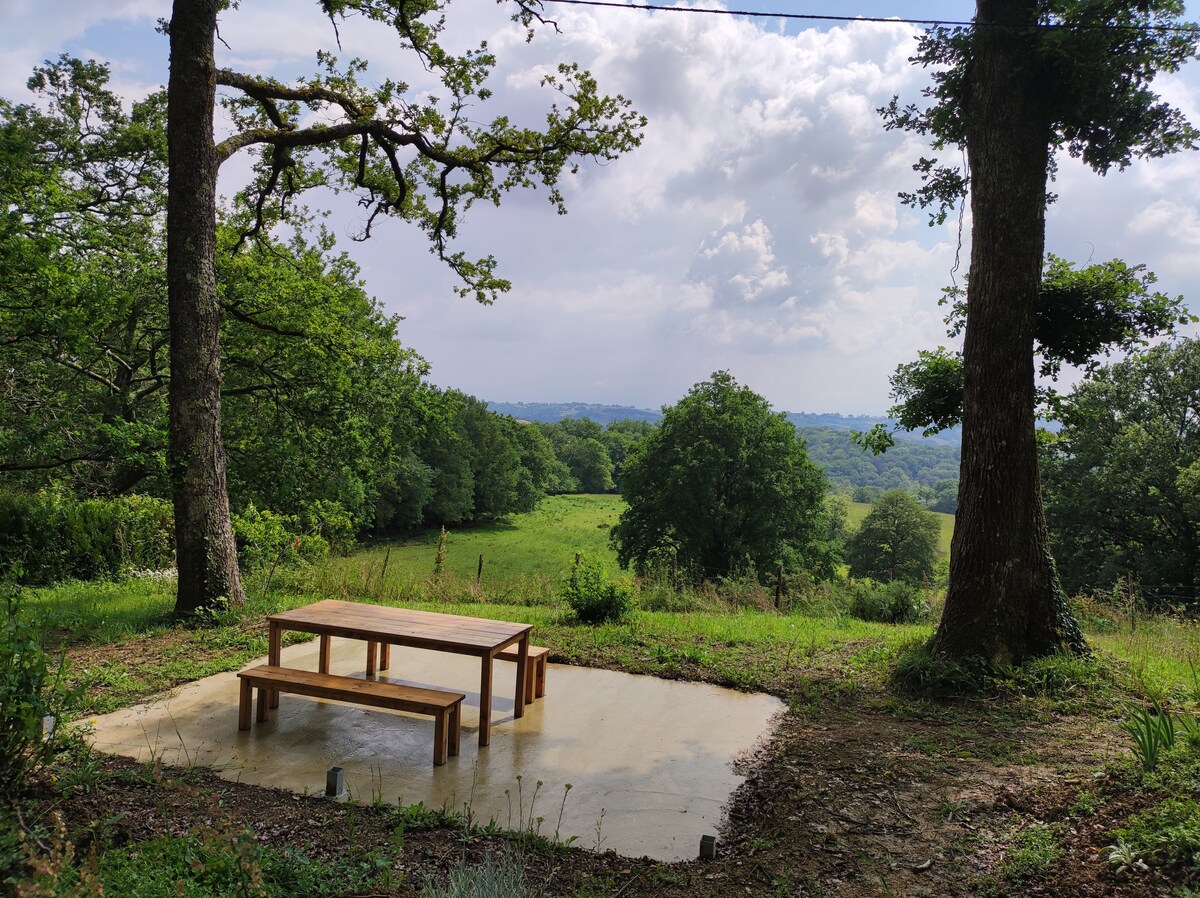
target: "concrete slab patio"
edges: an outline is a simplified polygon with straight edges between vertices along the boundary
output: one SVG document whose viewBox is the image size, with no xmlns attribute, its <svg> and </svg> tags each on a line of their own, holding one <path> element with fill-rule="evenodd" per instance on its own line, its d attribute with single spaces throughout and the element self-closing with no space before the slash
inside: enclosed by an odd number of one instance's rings
<svg viewBox="0 0 1200 898">
<path fill-rule="evenodd" d="M 553 835 L 566 784 L 572 784 L 562 816 L 559 837 L 577 836 L 579 845 L 666 860 L 696 857 L 701 836 L 716 831 L 724 804 L 741 779 L 733 770 L 733 761 L 754 746 L 784 705 L 774 697 L 609 671 L 550 665 L 546 696 L 529 705 L 522 720 L 512 718 L 515 664 L 497 661 L 491 746 L 477 747 L 479 668 L 477 659 L 416 649 L 394 649 L 386 679 L 465 692 L 461 754 L 441 767 L 432 767 L 433 720 L 284 694 L 274 719 L 241 732 L 237 728 L 237 677 L 232 671 L 185 685 L 162 699 L 98 718 L 91 740 L 99 750 L 145 760 L 155 755 L 170 764 L 210 766 L 227 779 L 309 793 L 324 792 L 327 768 L 341 766 L 352 798 L 366 804 L 375 800 L 460 809 L 468 803 L 477 819 L 516 828 L 522 818 L 542 817 L 541 834 Z M 363 675 L 366 648 L 362 642 L 334 639 L 332 673 Z M 316 641 L 285 648 L 284 665 L 316 670 Z"/>
</svg>

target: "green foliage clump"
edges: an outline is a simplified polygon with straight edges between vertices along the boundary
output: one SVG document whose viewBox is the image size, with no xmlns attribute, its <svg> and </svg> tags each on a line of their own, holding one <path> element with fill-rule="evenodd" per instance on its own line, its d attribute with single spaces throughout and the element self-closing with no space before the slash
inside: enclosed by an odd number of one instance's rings
<svg viewBox="0 0 1200 898">
<path fill-rule="evenodd" d="M 1060 828 L 1052 825 L 1034 824 L 1020 831 L 1016 837 L 1012 848 L 1000 866 L 1001 872 L 1011 880 L 1022 880 L 1034 878 L 1044 875 L 1052 863 L 1063 856 Z"/>
<path fill-rule="evenodd" d="M 1058 653 L 1028 660 L 1020 666 L 1001 666 L 993 674 L 999 688 L 1061 701 L 1073 696 L 1103 696 L 1110 692 L 1114 684 L 1113 669 L 1103 661 L 1094 657 L 1080 656 L 1070 653 Z"/>
<path fill-rule="evenodd" d="M 108 499 L 76 499 L 57 492 L 23 493 L 0 491 L 0 569 L 18 572 L 19 582 L 26 585 L 46 585 L 67 579 L 114 579 L 134 569 L 160 569 L 174 566 L 174 531 L 171 505 L 163 500 L 137 495 Z"/>
<path fill-rule="evenodd" d="M 900 690 L 912 695 L 928 698 L 949 698 L 988 692 L 993 688 L 990 666 L 986 660 L 980 657 L 971 657 L 959 659 L 936 657 L 930 652 L 928 643 L 923 640 L 903 645 L 898 652 L 892 675 L 893 684 Z"/>
<path fill-rule="evenodd" d="M 380 878 L 385 857 L 369 857 L 361 863 L 323 861 L 288 848 L 277 849 L 260 843 L 247 831 L 207 833 L 208 837 L 169 836 L 142 842 L 123 850 L 106 852 L 101 860 L 99 873 L 106 894 L 142 896 L 146 898 L 208 898 L 215 895 L 244 896 L 258 898 L 288 898 L 302 895 L 308 898 L 331 898 L 368 889 Z"/>
<path fill-rule="evenodd" d="M 20 795 L 72 738 L 67 729 L 59 725 L 74 702 L 75 693 L 66 686 L 63 660 L 55 661 L 46 653 L 37 629 L 19 611 L 19 600 L 12 587 L 5 587 L 5 606 L 0 624 L 0 798 L 9 799 Z M 43 734 L 46 720 L 52 722 L 49 733 Z"/>
<path fill-rule="evenodd" d="M 584 623 L 595 624 L 621 620 L 632 610 L 634 598 L 632 589 L 628 584 L 609 581 L 603 566 L 599 562 L 581 557 L 573 566 L 563 585 L 562 596 L 572 610 L 577 619 Z"/>
<path fill-rule="evenodd" d="M 425 898 L 540 898 L 545 890 L 527 881 L 518 855 L 513 853 L 500 853 L 488 851 L 479 862 L 470 864 L 464 859 L 451 869 L 447 881 L 442 885 L 433 880 L 427 881 L 421 895 Z"/>
<path fill-rule="evenodd" d="M 329 554 L 330 544 L 324 537 L 305 528 L 299 516 L 278 514 L 268 510 L 259 510 L 251 503 L 239 514 L 233 515 L 234 534 L 237 542 L 239 562 L 244 570 L 250 571 L 322 560 Z"/>
<path fill-rule="evenodd" d="M 851 581 L 847 588 L 851 595 L 851 614 L 860 620 L 883 623 L 915 623 L 929 615 L 930 606 L 923 593 L 916 585 L 902 580 L 894 580 L 890 582 L 880 582 L 869 579 Z"/>
<path fill-rule="evenodd" d="M 1123 847 L 1125 852 L 1153 865 L 1181 865 L 1200 870 L 1200 803 L 1191 798 L 1168 798 L 1154 806 L 1131 817 L 1126 825 L 1113 833 L 1115 844 Z"/>
<path fill-rule="evenodd" d="M 1042 467 L 1047 519 L 1060 575 L 1066 589 L 1136 601 L 1138 593 L 1154 611 L 1194 596 L 1200 584 L 1195 558 L 1200 527 L 1200 421 L 1195 398 L 1200 394 L 1200 340 L 1179 340 L 1096 371 L 1060 403 L 1061 433 L 1043 452 Z M 1128 585 L 1137 583 L 1136 594 Z"/>
<path fill-rule="evenodd" d="M 1160 753 L 1174 746 L 1176 733 L 1174 720 L 1171 714 L 1163 709 L 1155 700 L 1151 708 L 1147 709 L 1134 705 L 1129 705 L 1127 709 L 1127 719 L 1121 723 L 1121 728 L 1127 732 L 1133 740 L 1136 754 L 1144 771 L 1151 772 L 1157 767 Z"/>
</svg>

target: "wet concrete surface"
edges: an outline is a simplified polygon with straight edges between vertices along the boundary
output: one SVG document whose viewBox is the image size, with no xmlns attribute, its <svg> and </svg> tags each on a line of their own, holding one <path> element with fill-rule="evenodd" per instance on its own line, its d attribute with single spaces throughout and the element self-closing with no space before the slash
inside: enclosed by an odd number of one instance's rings
<svg viewBox="0 0 1200 898">
<path fill-rule="evenodd" d="M 740 693 L 714 686 L 560 665 L 549 665 L 546 696 L 529 705 L 522 720 L 512 718 L 516 663 L 496 661 L 490 747 L 477 746 L 480 661 L 464 656 L 394 646 L 391 667 L 380 678 L 465 692 L 461 753 L 439 768 L 432 765 L 433 719 L 284 694 L 271 721 L 237 730 L 238 681 L 235 673 L 220 674 L 183 686 L 165 698 L 98 718 L 91 739 L 99 750 L 145 760 L 155 756 L 172 765 L 198 764 L 214 768 L 227 779 L 312 794 L 324 792 L 328 767 L 342 767 L 350 797 L 362 803 L 381 802 L 470 809 L 476 820 L 514 828 L 542 816 L 541 835 L 577 838 L 576 845 L 665 860 L 695 858 L 702 835 L 717 832 L 723 805 L 742 779 L 733 770 L 734 759 L 752 749 L 784 706 L 776 697 Z M 365 643 L 334 638 L 332 673 L 363 676 Z M 316 670 L 317 642 L 285 648 L 283 665 Z M 572 784 L 559 823 L 566 784 Z"/>
</svg>

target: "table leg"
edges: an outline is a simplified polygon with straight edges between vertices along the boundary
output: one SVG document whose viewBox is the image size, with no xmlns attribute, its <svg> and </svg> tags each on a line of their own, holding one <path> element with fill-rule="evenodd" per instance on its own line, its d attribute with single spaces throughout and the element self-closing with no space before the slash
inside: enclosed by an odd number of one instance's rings
<svg viewBox="0 0 1200 898">
<path fill-rule="evenodd" d="M 492 678 L 493 658 L 492 654 L 484 654 L 482 657 L 481 672 L 480 705 L 479 746 L 484 747 L 489 745 L 490 739 L 492 693 Z"/>
<path fill-rule="evenodd" d="M 272 666 L 281 666 L 281 650 L 282 628 L 278 622 L 271 621 L 269 626 L 268 663 Z M 269 708 L 277 708 L 279 703 L 279 693 L 275 690 L 266 690 L 267 704 Z M 261 705 L 264 697 L 260 690 L 259 700 Z"/>
<path fill-rule="evenodd" d="M 390 666 L 390 643 L 384 642 L 380 644 L 379 655 L 379 670 L 387 670 Z"/>
<path fill-rule="evenodd" d="M 368 641 L 367 646 L 366 669 L 366 676 L 371 677 L 376 675 L 376 653 L 377 643 L 373 641 Z"/>
<path fill-rule="evenodd" d="M 319 659 L 319 672 L 325 674 L 329 674 L 331 651 L 331 636 L 322 634 L 319 638 L 320 642 Z"/>
<path fill-rule="evenodd" d="M 529 645 L 529 637 L 527 632 L 520 640 L 518 644 L 518 653 L 514 707 L 514 718 L 518 719 L 524 716 L 525 710 L 527 675 L 529 663 L 528 653 Z"/>
</svg>

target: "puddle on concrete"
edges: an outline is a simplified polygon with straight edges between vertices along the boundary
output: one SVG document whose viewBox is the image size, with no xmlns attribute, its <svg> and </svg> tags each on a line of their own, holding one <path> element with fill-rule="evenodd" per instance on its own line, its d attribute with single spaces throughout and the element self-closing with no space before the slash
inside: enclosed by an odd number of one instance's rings
<svg viewBox="0 0 1200 898">
<path fill-rule="evenodd" d="M 394 648 L 388 678 L 414 684 L 435 685 L 465 693 L 461 754 L 440 768 L 432 766 L 433 720 L 284 694 L 275 718 L 241 733 L 237 728 L 238 681 L 234 673 L 219 674 L 181 687 L 166 698 L 98 718 L 91 740 L 98 749 L 144 760 L 158 755 L 166 764 L 211 766 L 227 779 L 307 793 L 323 793 L 328 767 L 340 766 L 354 800 L 460 808 L 469 803 L 476 819 L 517 828 L 521 819 L 542 817 L 541 834 L 578 837 L 575 844 L 664 860 L 695 858 L 702 834 L 717 832 L 724 803 L 742 779 L 731 770 L 734 758 L 752 748 L 784 705 L 770 696 L 602 670 L 550 665 L 545 697 L 534 702 L 520 721 L 513 718 L 515 663 L 496 662 L 491 745 L 478 747 L 478 659 L 408 648 Z M 366 656 L 362 642 L 334 639 L 333 673 L 362 675 Z M 316 641 L 284 650 L 285 665 L 316 670 Z M 567 783 L 572 784 L 559 825 L 559 810 Z"/>
</svg>

